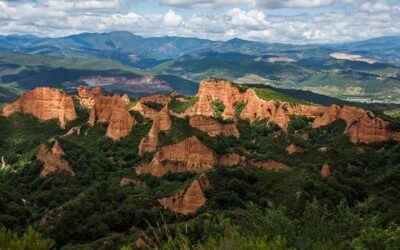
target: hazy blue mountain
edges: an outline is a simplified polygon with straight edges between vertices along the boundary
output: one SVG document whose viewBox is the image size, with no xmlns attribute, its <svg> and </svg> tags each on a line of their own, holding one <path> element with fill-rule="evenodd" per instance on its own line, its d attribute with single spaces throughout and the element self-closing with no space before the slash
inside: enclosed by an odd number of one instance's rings
<svg viewBox="0 0 400 250">
<path fill-rule="evenodd" d="M 340 51 L 378 57 L 387 61 L 400 62 L 400 37 L 385 37 L 350 43 L 322 45 L 315 44 L 305 45 L 254 42 L 236 38 L 226 41 L 216 41 L 186 37 L 173 37 L 169 36 L 157 37 L 142 37 L 126 31 L 116 31 L 107 33 L 84 33 L 57 38 L 42 38 L 30 35 L 16 36 L 0 36 L 0 51 L 18 51 L 32 54 L 51 55 L 71 57 L 102 58 L 115 60 L 130 65 L 143 68 L 152 67 L 167 59 L 175 59 L 190 54 L 211 52 L 224 53 L 237 53 L 249 55 L 275 54 L 288 56 L 298 60 L 313 60 L 328 59 L 331 52 Z"/>
</svg>

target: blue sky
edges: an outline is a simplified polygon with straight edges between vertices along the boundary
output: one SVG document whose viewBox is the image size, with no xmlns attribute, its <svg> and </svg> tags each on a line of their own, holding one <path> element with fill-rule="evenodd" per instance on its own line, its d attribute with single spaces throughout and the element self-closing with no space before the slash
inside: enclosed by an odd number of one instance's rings
<svg viewBox="0 0 400 250">
<path fill-rule="evenodd" d="M 31 1 L 19 0 L 0 0 L 0 34 L 31 34 L 55 37 L 84 32 L 105 32 L 119 30 L 126 30 L 146 37 L 167 35 L 206 38 L 216 40 L 228 40 L 236 37 L 244 39 L 266 42 L 303 43 L 326 43 L 361 40 L 381 36 L 400 35 L 400 0 L 242 0 L 35 0 Z"/>
</svg>

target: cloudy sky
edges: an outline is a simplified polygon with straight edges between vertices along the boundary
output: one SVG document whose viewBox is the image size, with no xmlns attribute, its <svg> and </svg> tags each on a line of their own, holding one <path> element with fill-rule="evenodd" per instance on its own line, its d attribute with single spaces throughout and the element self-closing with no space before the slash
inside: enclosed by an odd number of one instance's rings
<svg viewBox="0 0 400 250">
<path fill-rule="evenodd" d="M 316 42 L 320 43 L 350 41 L 366 39 L 379 36 L 400 35 L 400 0 L 219 0 L 34 0 L 30 1 L 22 0 L 0 0 L 0 34 L 32 34 L 55 37 L 84 32 L 104 32 L 118 30 L 126 30 L 144 36 L 154 36 L 171 35 L 197 37 L 218 40 L 225 40 L 237 37 L 250 40 L 269 42 L 302 43 Z"/>
</svg>

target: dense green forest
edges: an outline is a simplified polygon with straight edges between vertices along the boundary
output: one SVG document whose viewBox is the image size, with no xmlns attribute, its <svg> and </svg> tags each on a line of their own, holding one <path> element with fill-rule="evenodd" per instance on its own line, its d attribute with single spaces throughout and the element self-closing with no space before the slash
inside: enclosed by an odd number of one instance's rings
<svg viewBox="0 0 400 250">
<path fill-rule="evenodd" d="M 206 191 L 207 204 L 194 214 L 182 215 L 163 209 L 158 204 L 157 199 L 179 190 L 196 177 L 196 173 L 178 173 L 157 177 L 148 174 L 136 175 L 134 169 L 139 163 L 150 160 L 154 154 L 138 155 L 138 143 L 149 132 L 152 121 L 143 117 L 138 113 L 131 111 L 138 123 L 127 137 L 115 142 L 105 137 L 106 127 L 102 125 L 87 126 L 89 111 L 75 102 L 79 119 L 68 123 L 66 130 L 60 129 L 56 121 L 41 122 L 29 115 L 14 114 L 7 118 L 0 116 L 0 155 L 4 161 L 0 174 L 0 249 L 135 249 L 135 241 L 140 238 L 147 239 L 147 248 L 168 249 L 398 249 L 400 239 L 400 144 L 394 141 L 366 144 L 353 144 L 344 133 L 346 123 L 341 120 L 317 129 L 311 128 L 310 119 L 302 116 L 292 116 L 286 133 L 277 126 L 264 120 L 251 123 L 244 120 L 237 121 L 240 137 L 226 136 L 212 137 L 190 126 L 187 118 L 172 117 L 172 128 L 159 134 L 160 145 L 168 145 L 194 135 L 217 153 L 239 153 L 250 159 L 280 161 L 292 167 L 292 171 L 270 171 L 243 165 L 231 168 L 217 167 L 206 173 L 212 187 Z M 57 139 L 65 152 L 65 158 L 73 167 L 76 176 L 53 173 L 45 177 L 38 176 L 43 165 L 35 159 L 40 143 L 51 145 L 51 139 Z M 143 183 L 142 187 L 120 186 L 121 177 L 130 177 Z M 193 98 L 187 103 L 173 102 L 170 107 L 180 113 L 197 100 Z M 303 148 L 301 153 L 288 154 L 284 148 L 293 143 Z M 331 175 L 325 178 L 321 178 L 320 171 L 325 162 L 331 167 Z M 82 133 L 65 135 L 69 128 L 80 125 Z M 217 116 L 223 112 L 224 106 L 217 102 L 213 106 Z M 263 91 L 266 99 L 272 94 L 268 91 Z M 308 139 L 303 139 L 306 132 Z"/>
</svg>

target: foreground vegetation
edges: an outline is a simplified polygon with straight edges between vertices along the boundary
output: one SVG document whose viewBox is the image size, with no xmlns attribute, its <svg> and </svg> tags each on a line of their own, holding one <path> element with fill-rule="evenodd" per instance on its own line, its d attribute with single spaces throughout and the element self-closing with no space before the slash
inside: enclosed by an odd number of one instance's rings
<svg viewBox="0 0 400 250">
<path fill-rule="evenodd" d="M 132 111 L 138 123 L 129 136 L 117 142 L 105 138 L 106 129 L 103 125 L 87 126 L 88 111 L 76 103 L 79 119 L 67 125 L 67 130 L 73 126 L 81 126 L 81 134 L 64 135 L 66 131 L 58 128 L 56 121 L 42 122 L 28 115 L 14 114 L 8 118 L 0 117 L 0 156 L 4 156 L 6 167 L 0 171 L 0 240 L 2 249 L 72 249 L 134 249 L 134 243 L 138 238 L 145 239 L 149 248 L 168 249 L 395 249 L 400 243 L 399 231 L 400 188 L 398 178 L 400 174 L 400 143 L 390 142 L 353 145 L 344 133 L 345 121 L 338 121 L 324 127 L 312 129 L 308 117 L 293 116 L 286 134 L 275 125 L 262 120 L 252 123 L 242 120 L 236 121 L 241 137 L 210 137 L 200 131 L 189 126 L 188 118 L 172 118 L 172 130 L 159 133 L 159 145 L 167 145 L 195 135 L 206 145 L 219 154 L 235 152 L 255 160 L 274 160 L 282 162 L 292 167 L 292 171 L 268 171 L 243 165 L 233 168 L 217 167 L 206 174 L 212 186 L 206 192 L 207 204 L 196 213 L 189 215 L 175 214 L 158 206 L 157 199 L 178 191 L 196 177 L 195 173 L 168 174 L 162 177 L 135 174 L 134 167 L 152 158 L 152 154 L 138 155 L 137 150 L 140 141 L 150 130 L 152 122 Z M 48 143 L 51 138 L 57 138 L 65 152 L 65 158 L 73 167 L 76 177 L 55 173 L 45 177 L 39 177 L 42 166 L 35 158 L 40 143 Z M 119 185 L 122 177 L 132 178 L 143 184 L 139 187 Z M 331 175 L 325 179 L 320 176 L 320 169 L 325 162 L 331 166 Z M 302 153 L 288 154 L 285 149 L 292 142 L 303 149 Z M 173 104 L 176 112 L 189 106 L 192 100 L 185 102 Z M 218 103 L 214 104 L 216 114 L 221 114 L 224 107 Z M 40 246 L 36 248 L 20 248 L 18 244 Z"/>
</svg>

